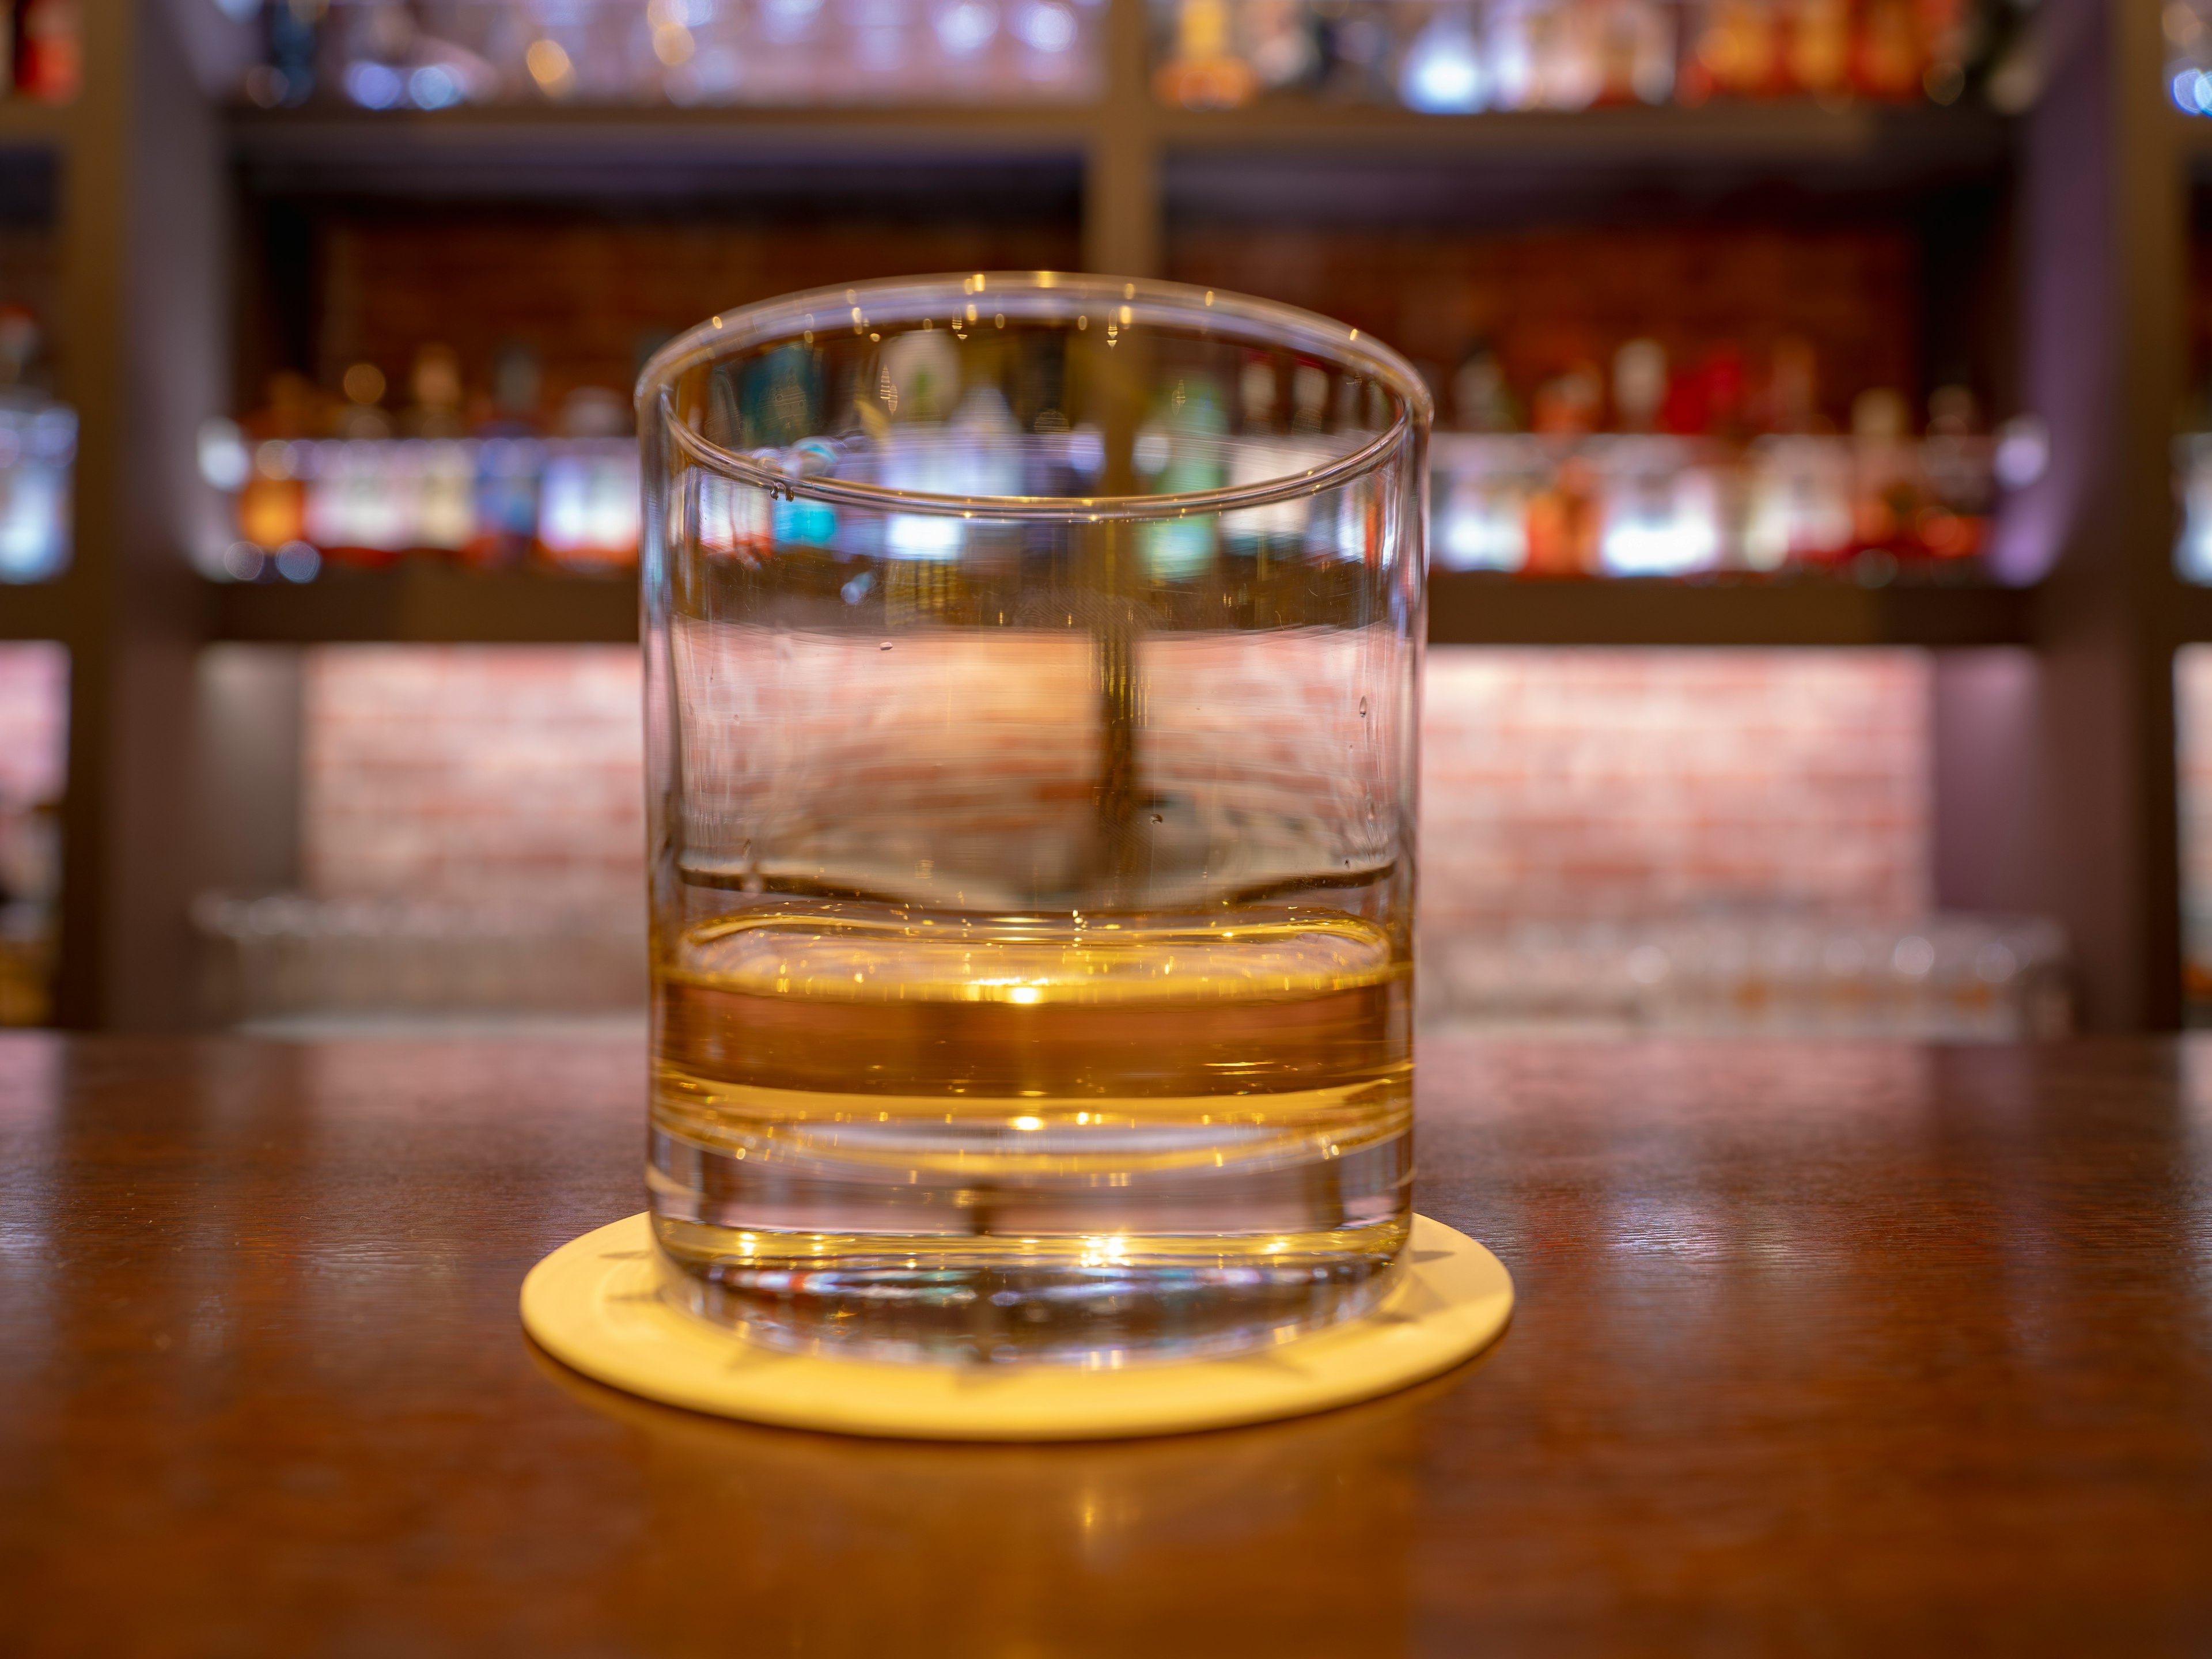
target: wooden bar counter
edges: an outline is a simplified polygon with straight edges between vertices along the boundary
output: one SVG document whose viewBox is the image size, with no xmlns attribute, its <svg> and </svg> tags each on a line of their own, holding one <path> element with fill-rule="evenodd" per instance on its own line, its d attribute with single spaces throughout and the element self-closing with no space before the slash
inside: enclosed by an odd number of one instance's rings
<svg viewBox="0 0 2212 1659">
<path fill-rule="evenodd" d="M 2212 1652 L 2212 1048 L 2146 1042 L 1952 1050 L 1863 1046 L 1425 1043 L 1421 1053 L 1421 1209 L 1489 1243 L 1518 1281 L 1516 1320 L 1490 1354 L 1407 1395 L 1285 1425 L 1149 1442 L 1030 1448 L 862 1442 L 728 1424 L 625 1399 L 534 1352 L 515 1314 L 524 1272 L 571 1236 L 641 1208 L 642 1048 L 635 1042 L 0 1039 L 0 1653 L 49 1655 L 1133 1655 L 2197 1653 Z"/>
</svg>

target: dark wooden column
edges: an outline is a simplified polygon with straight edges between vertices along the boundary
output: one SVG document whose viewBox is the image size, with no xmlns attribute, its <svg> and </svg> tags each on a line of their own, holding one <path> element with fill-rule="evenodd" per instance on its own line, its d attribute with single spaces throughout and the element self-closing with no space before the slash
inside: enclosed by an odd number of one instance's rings
<svg viewBox="0 0 2212 1659">
<path fill-rule="evenodd" d="M 167 5 L 142 1 L 85 7 L 87 74 L 64 162 L 63 227 L 67 350 L 64 392 L 81 414 L 74 565 L 67 582 L 71 702 L 58 1017 L 69 1026 L 161 1030 L 188 1022 L 186 905 L 194 883 L 192 672 L 204 599 L 182 540 L 196 520 L 193 434 L 200 416 L 222 406 L 220 377 L 226 370 L 221 135 L 215 113 L 192 81 Z"/>
<path fill-rule="evenodd" d="M 2180 1019 L 2180 949 L 2172 656 L 2179 632 L 2169 453 L 2185 368 L 2180 350 L 2185 186 L 2163 89 L 2158 9 L 2138 0 L 2053 0 L 2043 9 L 2048 82 L 2024 120 L 2021 151 L 2022 386 L 2026 405 L 2050 422 L 2053 450 L 2047 476 L 2009 506 L 1999 555 L 2013 580 L 2040 580 L 2033 664 L 1989 659 L 1945 664 L 1937 678 L 1938 885 L 1942 902 L 2051 914 L 2067 926 L 2077 956 L 2081 1020 L 2093 1030 L 2172 1029 Z"/>
</svg>

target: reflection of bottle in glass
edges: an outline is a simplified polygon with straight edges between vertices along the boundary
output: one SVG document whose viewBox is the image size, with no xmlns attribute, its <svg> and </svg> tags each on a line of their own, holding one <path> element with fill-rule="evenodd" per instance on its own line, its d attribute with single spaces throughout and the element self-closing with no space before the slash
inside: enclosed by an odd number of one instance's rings
<svg viewBox="0 0 2212 1659">
<path fill-rule="evenodd" d="M 1230 427 L 1219 387 L 1209 378 L 1200 374 L 1178 375 L 1156 400 L 1154 416 L 1135 440 L 1135 465 L 1152 492 L 1182 494 L 1219 488 L 1228 481 L 1224 441 Z M 1152 524 L 1146 527 L 1146 562 L 1156 580 L 1179 580 L 1195 576 L 1212 562 L 1216 525 L 1209 516 Z"/>
</svg>

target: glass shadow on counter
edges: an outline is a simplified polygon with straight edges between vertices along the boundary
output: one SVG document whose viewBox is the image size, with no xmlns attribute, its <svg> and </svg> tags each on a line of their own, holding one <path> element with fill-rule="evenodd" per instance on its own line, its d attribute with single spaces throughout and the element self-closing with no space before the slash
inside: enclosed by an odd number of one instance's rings
<svg viewBox="0 0 2212 1659">
<path fill-rule="evenodd" d="M 526 1338 L 532 1364 L 566 1395 L 635 1434 L 648 1522 L 635 1587 L 641 1647 L 654 1653 L 878 1653 L 984 1659 L 1267 1651 L 1276 1656 L 1392 1656 L 1411 1651 L 1422 1413 L 1466 1382 L 1487 1355 L 1414 1388 L 1364 1404 L 1283 1422 L 1219 1431 L 1119 1441 L 1024 1444 L 864 1439 L 759 1425 L 667 1407 L 604 1386 L 570 1370 Z"/>
</svg>

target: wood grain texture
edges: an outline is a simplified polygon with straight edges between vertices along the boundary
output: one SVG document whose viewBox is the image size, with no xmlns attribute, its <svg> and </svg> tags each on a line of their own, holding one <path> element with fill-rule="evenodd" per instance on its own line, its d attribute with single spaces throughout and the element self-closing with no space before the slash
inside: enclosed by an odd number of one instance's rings
<svg viewBox="0 0 2212 1659">
<path fill-rule="evenodd" d="M 2212 1646 L 2212 1048 L 2135 1042 L 1946 1052 L 1870 1047 L 1425 1044 L 1421 1060 L 1422 1209 L 1489 1243 L 1519 1282 L 1516 1323 L 1489 1356 L 1407 1395 L 1287 1425 L 1133 1444 L 1028 1448 L 866 1443 L 712 1421 L 611 1394 L 531 1350 L 514 1314 L 522 1273 L 554 1245 L 641 1206 L 642 1053 L 624 1042 L 325 1043 L 16 1037 L 0 1042 L 0 1649 L 11 1654 L 1176 1655 L 2203 1652 Z"/>
</svg>

